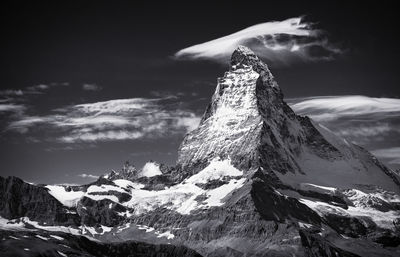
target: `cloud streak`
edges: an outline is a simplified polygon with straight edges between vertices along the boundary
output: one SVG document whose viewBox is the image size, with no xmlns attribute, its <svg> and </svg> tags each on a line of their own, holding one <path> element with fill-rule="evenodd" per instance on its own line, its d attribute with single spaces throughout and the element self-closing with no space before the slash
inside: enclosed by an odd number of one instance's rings
<svg viewBox="0 0 400 257">
<path fill-rule="evenodd" d="M 7 101 L 0 101 L 0 113 L 5 112 L 18 113 L 23 112 L 26 108 L 26 106 L 22 104 L 11 103 Z"/>
<path fill-rule="evenodd" d="M 298 103 L 293 103 L 291 107 L 299 114 L 311 116 L 315 121 L 324 121 L 337 119 L 345 117 L 379 115 L 385 115 L 382 117 L 396 117 L 400 112 L 400 99 L 390 98 L 378 98 L 357 95 L 353 96 L 326 96 L 297 99 Z"/>
<path fill-rule="evenodd" d="M 399 164 L 400 166 L 400 147 L 391 147 L 393 148 L 379 149 L 372 151 L 373 154 L 378 157 L 386 159 L 389 159 L 389 163 L 394 164 Z"/>
<path fill-rule="evenodd" d="M 83 84 L 82 87 L 83 90 L 88 91 L 98 91 L 102 90 L 102 87 L 96 84 Z"/>
<path fill-rule="evenodd" d="M 258 24 L 228 35 L 209 41 L 182 49 L 175 53 L 174 58 L 181 60 L 191 60 L 206 59 L 224 63 L 228 61 L 235 48 L 240 45 L 244 45 L 250 48 L 260 57 L 268 60 L 274 63 L 289 63 L 296 59 L 308 61 L 329 60 L 342 53 L 342 50 L 332 45 L 328 40 L 323 31 L 314 29 L 312 24 L 303 21 L 301 17 L 297 17 L 281 21 L 275 21 Z"/>
<path fill-rule="evenodd" d="M 96 179 L 100 176 L 89 174 L 84 173 L 82 174 L 77 175 L 82 178 Z"/>
<path fill-rule="evenodd" d="M 26 87 L 22 89 L 12 89 L 0 90 L 0 96 L 5 97 L 18 97 L 26 95 L 39 94 L 44 94 L 45 91 L 53 87 L 65 86 L 69 86 L 68 82 L 59 83 L 53 82 L 48 85 L 46 84 L 39 84 L 32 86 Z"/>
<path fill-rule="evenodd" d="M 198 125 L 200 118 L 191 111 L 170 107 L 168 103 L 168 99 L 162 98 L 132 98 L 130 99 L 119 99 L 93 103 L 82 104 L 70 106 L 53 110 L 54 114 L 43 116 L 23 116 L 8 125 L 8 129 L 14 131 L 21 133 L 26 133 L 32 130 L 50 130 L 57 134 L 57 141 L 64 143 L 76 143 L 127 140 L 131 140 L 145 138 L 156 138 L 168 136 L 177 133 L 184 133 L 193 129 Z"/>
</svg>

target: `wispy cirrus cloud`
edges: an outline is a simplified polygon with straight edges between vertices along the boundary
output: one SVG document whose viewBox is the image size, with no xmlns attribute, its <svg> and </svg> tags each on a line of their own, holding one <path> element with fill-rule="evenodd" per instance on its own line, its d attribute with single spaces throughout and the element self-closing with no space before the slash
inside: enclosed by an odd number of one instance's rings
<svg viewBox="0 0 400 257">
<path fill-rule="evenodd" d="M 389 163 L 394 164 L 399 164 L 400 166 L 400 147 L 391 147 L 393 148 L 377 149 L 372 151 L 373 154 L 378 157 L 386 159 L 389 159 Z"/>
<path fill-rule="evenodd" d="M 79 174 L 78 177 L 84 178 L 95 179 L 99 178 L 99 176 L 90 174 L 82 173 L 84 174 Z"/>
<path fill-rule="evenodd" d="M 0 101 L 0 113 L 5 112 L 18 113 L 23 112 L 26 108 L 26 106 L 22 104 L 13 103 L 8 101 Z"/>
<path fill-rule="evenodd" d="M 384 117 L 395 117 L 399 115 L 400 111 L 400 99 L 392 98 L 379 98 L 356 95 L 349 96 L 325 96 L 305 98 L 295 99 L 291 107 L 299 114 L 305 114 L 312 117 L 315 121 L 324 121 L 337 119 L 345 117 L 364 116 L 370 117 L 372 115 L 378 115 Z M 288 100 L 292 102 L 292 99 Z"/>
<path fill-rule="evenodd" d="M 190 111 L 169 107 L 166 98 L 132 98 L 130 99 L 120 99 L 69 106 L 53 110 L 53 114 L 42 116 L 23 116 L 18 119 L 13 121 L 8 125 L 8 129 L 22 133 L 26 133 L 31 130 L 41 130 L 45 129 L 54 131 L 57 135 L 57 142 L 68 143 L 131 140 L 143 138 L 154 138 L 167 136 L 176 133 L 184 133 L 194 128 L 198 125 L 200 118 Z"/>
<path fill-rule="evenodd" d="M 281 21 L 274 21 L 258 24 L 228 35 L 209 41 L 182 49 L 175 53 L 174 58 L 178 59 L 189 60 L 207 59 L 223 63 L 227 62 L 235 48 L 240 45 L 244 45 L 250 48 L 260 57 L 266 59 L 275 64 L 280 63 L 286 64 L 295 59 L 299 59 L 307 61 L 329 60 L 342 53 L 343 51 L 329 42 L 325 32 L 314 28 L 313 24 L 306 22 L 300 17 L 296 17 Z"/>
<path fill-rule="evenodd" d="M 102 87 L 96 84 L 92 84 L 86 83 L 82 85 L 82 89 L 86 91 L 98 91 L 102 90 Z"/>
<path fill-rule="evenodd" d="M 0 96 L 22 96 L 24 94 L 22 90 L 18 89 L 8 89 L 4 90 L 1 90 L 0 92 Z"/>
<path fill-rule="evenodd" d="M 22 89 L 10 89 L 0 90 L 0 96 L 5 97 L 16 97 L 25 95 L 36 94 L 42 94 L 47 90 L 53 87 L 64 86 L 69 86 L 68 82 L 59 83 L 55 82 L 53 82 L 49 84 L 39 84 L 31 86 L 26 87 Z"/>
</svg>

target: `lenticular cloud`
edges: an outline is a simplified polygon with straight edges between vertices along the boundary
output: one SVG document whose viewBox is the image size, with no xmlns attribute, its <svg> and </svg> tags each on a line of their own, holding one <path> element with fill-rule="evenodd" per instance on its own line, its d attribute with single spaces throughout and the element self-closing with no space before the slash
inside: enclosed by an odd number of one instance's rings
<svg viewBox="0 0 400 257">
<path fill-rule="evenodd" d="M 296 59 L 310 61 L 314 61 L 323 59 L 328 60 L 343 52 L 329 43 L 323 31 L 312 28 L 312 24 L 305 22 L 299 17 L 280 21 L 266 22 L 249 27 L 229 35 L 225 36 L 203 43 L 194 45 L 183 49 L 177 52 L 174 56 L 177 59 L 189 60 L 204 59 L 212 60 L 223 63 L 227 61 L 234 50 L 237 46 L 242 45 L 248 46 L 259 56 L 275 63 L 289 63 Z"/>
</svg>

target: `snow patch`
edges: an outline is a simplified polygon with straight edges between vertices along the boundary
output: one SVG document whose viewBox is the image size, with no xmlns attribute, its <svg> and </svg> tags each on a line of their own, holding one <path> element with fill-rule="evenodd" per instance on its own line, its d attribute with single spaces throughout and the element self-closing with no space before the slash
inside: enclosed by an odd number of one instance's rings
<svg viewBox="0 0 400 257">
<path fill-rule="evenodd" d="M 51 235 L 49 236 L 53 238 L 61 241 L 62 240 L 63 240 L 65 239 L 59 236 L 53 235 Z"/>
<path fill-rule="evenodd" d="M 35 237 L 36 237 L 43 240 L 47 241 L 50 239 L 39 235 L 35 235 Z"/>
<path fill-rule="evenodd" d="M 85 197 L 87 197 L 93 200 L 98 201 L 104 200 L 107 199 L 117 203 L 119 203 L 118 197 L 113 195 L 98 195 L 86 194 Z"/>
<path fill-rule="evenodd" d="M 48 231 L 55 232 L 62 232 L 71 234 L 76 235 L 81 235 L 80 230 L 76 228 L 61 226 L 43 226 L 39 225 L 39 223 L 35 221 L 31 221 L 28 217 L 24 217 L 20 219 L 22 222 L 30 225 L 36 228 Z"/>
<path fill-rule="evenodd" d="M 399 212 L 394 211 L 390 211 L 384 212 L 371 208 L 367 208 L 359 206 L 349 206 L 347 210 L 324 202 L 308 200 L 309 199 L 299 199 L 299 201 L 303 203 L 318 213 L 319 215 L 324 216 L 325 213 L 332 213 L 344 216 L 364 217 L 369 218 L 378 226 L 382 228 L 390 229 L 394 229 L 393 221 L 400 216 Z"/>
<path fill-rule="evenodd" d="M 144 187 L 145 185 L 138 183 L 133 182 L 128 180 L 122 179 L 119 179 L 111 181 L 116 185 L 122 188 L 127 189 L 132 188 L 139 189 Z"/>
<path fill-rule="evenodd" d="M 333 187 L 329 187 L 323 186 L 307 183 L 300 183 L 300 189 L 303 190 L 308 191 L 312 191 L 324 194 L 328 194 L 332 195 L 336 193 L 337 191 L 337 189 Z"/>
<path fill-rule="evenodd" d="M 244 175 L 243 174 L 243 172 L 237 169 L 231 165 L 231 161 L 232 160 L 228 159 L 222 161 L 218 159 L 213 159 L 208 166 L 198 173 L 190 177 L 190 178 L 186 180 L 187 183 L 191 183 L 195 184 L 198 183 L 203 184 L 208 182 L 209 181 L 224 178 L 222 177 L 230 176 L 235 177 Z"/>
<path fill-rule="evenodd" d="M 239 180 L 232 180 L 227 184 L 225 184 L 217 188 L 210 190 L 205 194 L 209 197 L 204 201 L 206 202 L 206 206 L 210 207 L 215 206 L 219 206 L 223 205 L 222 199 L 223 199 L 231 192 L 238 188 L 242 187 L 246 179 L 244 178 L 243 178 Z"/>
<path fill-rule="evenodd" d="M 57 253 L 64 257 L 68 257 L 65 253 L 58 251 L 57 252 Z"/>
<path fill-rule="evenodd" d="M 9 220 L 4 218 L 0 216 L 0 229 L 5 230 L 13 230 L 15 231 L 26 230 L 26 229 L 23 224 L 19 223 L 15 223 L 17 222 L 14 220 Z"/>
<path fill-rule="evenodd" d="M 101 224 L 102 232 L 101 234 L 107 233 L 112 231 L 111 230 L 113 229 L 113 227 L 109 227 L 102 225 Z"/>
<path fill-rule="evenodd" d="M 49 194 L 50 194 L 65 206 L 70 207 L 75 207 L 78 201 L 83 197 L 85 193 L 81 191 L 66 191 L 65 187 L 64 186 L 54 185 L 48 185 L 45 187 L 49 189 Z"/>
<path fill-rule="evenodd" d="M 108 185 L 103 185 L 99 186 L 93 185 L 87 189 L 87 193 L 105 192 L 114 191 L 120 192 L 122 193 L 126 193 L 126 191 L 120 187 L 116 186 Z"/>
<path fill-rule="evenodd" d="M 137 225 L 138 229 L 143 230 L 145 230 L 146 233 L 154 231 L 155 229 L 151 227 L 145 226 L 147 225 Z"/>
<path fill-rule="evenodd" d="M 299 222 L 298 223 L 301 229 L 302 228 L 308 228 L 312 227 L 312 225 L 307 223 Z"/>
<path fill-rule="evenodd" d="M 174 235 L 169 231 L 167 231 L 163 233 L 156 232 L 158 238 L 165 237 L 169 240 L 174 238 L 176 236 Z"/>
</svg>

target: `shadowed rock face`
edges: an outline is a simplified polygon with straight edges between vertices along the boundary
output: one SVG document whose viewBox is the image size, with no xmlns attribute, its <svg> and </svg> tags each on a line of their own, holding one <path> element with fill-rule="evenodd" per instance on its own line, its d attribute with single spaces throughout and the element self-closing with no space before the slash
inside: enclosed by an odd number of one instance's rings
<svg viewBox="0 0 400 257">
<path fill-rule="evenodd" d="M 48 193 L 47 189 L 39 186 L 31 185 L 15 177 L 10 177 L 6 178 L 0 177 L 0 216 L 5 218 L 12 219 L 23 217 L 27 217 L 33 220 L 47 223 L 48 224 L 56 224 L 75 225 L 80 223 L 80 219 L 78 215 L 75 215 L 68 212 L 68 209 Z"/>
<path fill-rule="evenodd" d="M 114 257 L 140 256 L 145 257 L 149 256 L 156 257 L 201 257 L 201 255 L 192 250 L 182 246 L 178 246 L 163 244 L 156 245 L 145 243 L 132 241 L 115 243 L 105 243 L 93 241 L 86 238 L 86 237 L 60 233 L 52 233 L 44 231 L 31 232 L 27 231 L 3 231 L 0 235 L 5 239 L 0 241 L 1 257 L 11 257 L 15 256 L 22 257 L 51 256 L 66 256 L 87 257 L 91 256 Z"/>
</svg>

